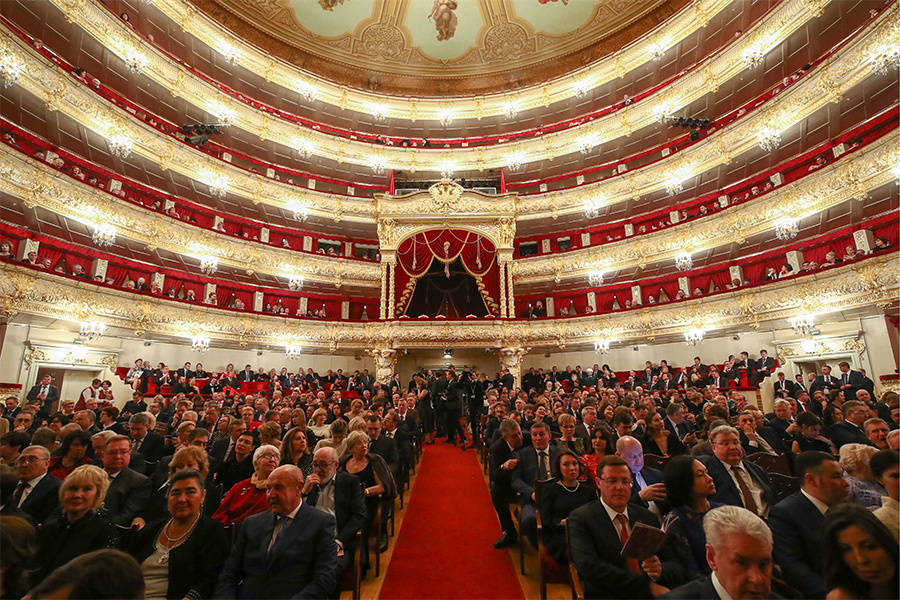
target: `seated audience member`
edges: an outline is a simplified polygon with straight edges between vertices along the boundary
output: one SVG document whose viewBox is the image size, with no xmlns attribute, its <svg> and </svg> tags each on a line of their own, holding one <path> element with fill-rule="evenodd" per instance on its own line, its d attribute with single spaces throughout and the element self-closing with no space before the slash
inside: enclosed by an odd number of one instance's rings
<svg viewBox="0 0 900 600">
<path fill-rule="evenodd" d="M 196 446 L 188 446 L 177 451 L 166 465 L 159 465 L 166 475 L 165 480 L 160 484 L 158 478 L 159 470 L 151 481 L 153 490 L 146 505 L 134 519 L 131 524 L 139 530 L 143 529 L 146 524 L 165 517 L 169 514 L 167 504 L 172 478 L 180 471 L 186 469 L 192 469 L 202 473 L 205 482 L 209 483 L 209 459 L 204 449 Z M 218 498 L 213 499 L 207 494 L 207 500 L 204 506 L 204 514 L 210 514 L 218 503 Z"/>
<path fill-rule="evenodd" d="M 710 574 L 711 570 L 706 558 L 707 540 L 704 533 L 703 520 L 710 510 L 724 505 L 708 501 L 716 492 L 715 485 L 706 468 L 700 460 L 687 456 L 678 456 L 668 462 L 664 471 L 664 480 L 667 500 L 671 508 L 670 519 L 677 517 L 678 521 L 672 522 L 672 535 L 689 578 Z"/>
<path fill-rule="evenodd" d="M 866 509 L 851 504 L 833 507 L 824 518 L 823 548 L 827 595 L 827 600 L 897 598 L 900 587 L 898 572 L 900 557 L 896 540 L 882 523 Z"/>
<path fill-rule="evenodd" d="M 330 437 L 326 439 L 322 439 L 317 442 L 315 447 L 314 452 L 324 447 L 333 447 L 339 457 L 343 455 L 346 449 L 346 438 L 349 432 L 348 422 L 341 418 L 338 418 L 330 424 Z"/>
<path fill-rule="evenodd" d="M 300 427 L 293 427 L 284 436 L 281 448 L 281 464 L 293 464 L 302 470 L 306 478 L 313 474 L 313 454 L 310 449 L 307 440 L 306 432 Z"/>
<path fill-rule="evenodd" d="M 222 486 L 223 490 L 230 490 L 237 483 L 251 477 L 255 470 L 252 458 L 253 453 L 256 447 L 256 443 L 252 433 L 242 430 L 229 455 L 219 468 L 216 474 L 216 483 Z"/>
<path fill-rule="evenodd" d="M 768 474 L 759 466 L 744 459 L 744 455 L 737 429 L 726 425 L 718 427 L 709 434 L 713 455 L 699 457 L 700 461 L 706 466 L 715 483 L 716 493 L 710 500 L 720 503 L 743 507 L 763 517 L 767 516 L 777 500 Z"/>
<path fill-rule="evenodd" d="M 103 504 L 109 483 L 106 473 L 98 467 L 91 465 L 82 465 L 70 473 L 62 483 L 59 494 L 62 510 L 51 515 L 38 531 L 37 548 L 33 561 L 32 584 L 37 585 L 54 570 L 71 560 L 91 551 L 116 547 L 119 538 L 117 529 L 109 519 L 98 511 Z"/>
<path fill-rule="evenodd" d="M 830 428 L 828 434 L 838 450 L 845 444 L 856 443 L 867 445 L 873 445 L 866 435 L 863 425 L 868 418 L 869 409 L 864 403 L 855 400 L 845 402 L 840 406 L 844 420 L 834 423 Z"/>
<path fill-rule="evenodd" d="M 4 434 L 0 439 L 0 463 L 10 466 L 16 466 L 18 457 L 23 450 L 30 445 L 30 436 L 23 432 L 14 431 Z"/>
<path fill-rule="evenodd" d="M 627 464 L 616 455 L 602 458 L 598 465 L 600 499 L 572 511 L 567 518 L 570 537 L 571 557 L 580 577 L 584 580 L 585 598 L 654 598 L 667 592 L 673 587 L 681 583 L 679 573 L 680 567 L 675 563 L 671 544 L 666 542 L 657 554 L 640 562 L 635 559 L 627 559 L 620 553 L 637 522 L 658 528 L 660 520 L 647 510 L 628 502 L 631 496 L 632 474 Z"/>
<path fill-rule="evenodd" d="M 326 598 L 337 587 L 339 578 L 335 534 L 335 518 L 301 501 L 302 471 L 293 465 L 284 465 L 273 471 L 268 480 L 268 493 L 270 510 L 250 517 L 240 529 L 234 546 L 221 574 L 213 598 Z"/>
<path fill-rule="evenodd" d="M 881 498 L 881 506 L 872 513 L 877 517 L 888 527 L 895 539 L 900 540 L 900 489 L 900 455 L 895 451 L 888 449 L 879 451 L 871 457 L 870 466 L 873 477 L 886 489 L 886 495 Z"/>
<path fill-rule="evenodd" d="M 235 445 L 240 435 L 246 431 L 246 424 L 240 419 L 224 416 L 223 419 L 228 419 L 227 424 L 227 435 L 213 436 L 217 437 L 209 451 L 210 457 L 222 462 L 234 459 L 235 449 Z"/>
<path fill-rule="evenodd" d="M 212 597 L 217 579 L 228 556 L 229 542 L 220 523 L 201 513 L 206 497 L 205 478 L 202 473 L 194 469 L 185 468 L 174 474 L 167 486 L 167 500 L 168 510 L 165 516 L 156 519 L 143 528 L 131 548 L 131 553 L 140 564 L 146 586 L 145 598 L 184 598 L 195 599 Z"/>
<path fill-rule="evenodd" d="M 741 444 L 744 450 L 745 456 L 757 453 L 776 454 L 784 454 L 784 449 L 781 439 L 771 427 L 757 427 L 756 413 L 747 410 L 739 415 L 737 423 L 740 435 Z"/>
<path fill-rule="evenodd" d="M 879 418 L 870 418 L 864 422 L 863 426 L 870 443 L 879 450 L 888 449 L 887 437 L 890 431 L 887 422 Z"/>
<path fill-rule="evenodd" d="M 15 517 L 26 521 L 33 526 L 37 526 L 37 521 L 32 518 L 29 514 L 21 510 L 13 501 L 13 495 L 19 483 L 18 477 L 12 469 L 0 467 L 0 517 Z"/>
<path fill-rule="evenodd" d="M 157 463 L 162 457 L 166 453 L 165 442 L 164 438 L 151 430 L 151 418 L 149 414 L 142 412 L 131 416 L 129 420 L 129 429 L 131 436 L 132 448 L 132 452 L 140 453 L 147 462 Z"/>
<path fill-rule="evenodd" d="M 848 501 L 849 484 L 843 477 L 841 467 L 836 457 L 827 453 L 812 451 L 798 455 L 795 460 L 795 472 L 801 486 L 801 491 L 790 496 L 773 507 L 769 521 L 774 537 L 774 558 L 784 574 L 787 583 L 809 598 L 824 598 L 828 591 L 823 575 L 821 546 L 824 515 L 834 505 Z"/>
<path fill-rule="evenodd" d="M 131 456 L 131 441 L 125 436 L 114 436 L 108 440 L 103 450 L 102 457 L 103 468 L 106 472 L 110 481 L 104 506 L 110 519 L 117 525 L 129 526 L 137 515 L 145 506 L 150 496 L 151 488 L 150 479 L 128 467 Z"/>
<path fill-rule="evenodd" d="M 585 469 L 586 477 L 596 478 L 596 467 L 599 460 L 605 456 L 615 454 L 615 443 L 609 430 L 605 426 L 599 425 L 594 428 L 590 439 L 591 451 L 581 456 L 580 460 Z"/>
<path fill-rule="evenodd" d="M 278 449 L 269 445 L 263 445 L 255 450 L 252 461 L 255 471 L 250 478 L 235 484 L 225 495 L 213 518 L 225 525 L 233 523 L 241 523 L 248 517 L 263 511 L 267 508 L 266 490 L 268 477 L 278 466 L 281 458 Z"/>
<path fill-rule="evenodd" d="M 25 596 L 28 590 L 28 566 L 32 559 L 35 549 L 35 527 L 27 520 L 18 516 L 8 515 L 0 510 L 0 547 L 4 548 L 0 556 L 0 571 L 3 575 L 0 579 L 0 597 L 7 598 L 21 598 Z"/>
<path fill-rule="evenodd" d="M 791 450 L 794 454 L 798 454 L 809 451 L 819 451 L 833 454 L 837 453 L 833 443 L 827 438 L 821 434 L 822 428 L 822 421 L 814 414 L 808 411 L 804 411 L 797 416 L 796 423 L 799 430 L 794 432 Z"/>
<path fill-rule="evenodd" d="M 511 484 L 513 489 L 518 493 L 521 510 L 520 525 L 522 533 L 528 537 L 534 547 L 537 547 L 536 511 L 533 484 L 534 480 L 546 480 L 553 476 L 552 467 L 556 462 L 560 449 L 550 444 L 551 434 L 549 425 L 542 422 L 536 422 L 531 429 L 531 436 L 532 446 L 520 449 L 518 453 L 518 462 L 513 470 Z"/>
<path fill-rule="evenodd" d="M 577 454 L 567 449 L 562 449 L 558 454 L 553 470 L 558 474 L 558 481 L 543 488 L 541 507 L 543 530 L 543 540 L 549 555 L 559 564 L 567 564 L 567 546 L 565 524 L 570 513 L 575 509 L 597 500 L 597 495 L 592 485 L 579 483 L 580 465 Z"/>
<path fill-rule="evenodd" d="M 849 483 L 849 501 L 872 510 L 881 506 L 881 497 L 886 494 L 886 490 L 875 479 L 872 474 L 869 462 L 871 458 L 877 451 L 875 447 L 859 444 L 846 444 L 840 448 L 840 464 L 845 472 L 845 478 Z"/>
<path fill-rule="evenodd" d="M 623 436 L 616 442 L 616 455 L 625 461 L 631 471 L 633 484 L 631 488 L 631 496 L 629 502 L 647 509 L 656 514 L 664 514 L 666 508 L 659 505 L 666 500 L 666 492 L 662 474 L 659 470 L 645 466 L 641 443 L 636 438 L 629 436 Z"/>
<path fill-rule="evenodd" d="M 687 448 L 677 435 L 666 428 L 664 418 L 657 412 L 655 411 L 647 417 L 647 430 L 641 441 L 645 453 L 664 457 L 681 455 L 687 453 Z"/>
<path fill-rule="evenodd" d="M 576 420 L 574 416 L 567 414 L 562 414 L 557 421 L 560 429 L 561 435 L 553 440 L 554 444 L 561 449 L 567 449 L 573 452 L 578 456 L 585 454 L 585 444 L 583 439 L 575 436 Z"/>
<path fill-rule="evenodd" d="M 50 453 L 45 447 L 34 445 L 25 448 L 19 456 L 16 465 L 16 472 L 19 482 L 12 496 L 12 504 L 31 516 L 37 524 L 42 524 L 57 508 L 59 504 L 59 490 L 61 483 L 59 479 L 51 476 L 47 473 L 50 457 Z"/>
<path fill-rule="evenodd" d="M 86 455 L 91 446 L 91 436 L 85 431 L 75 431 L 66 435 L 59 449 L 59 453 L 51 458 L 48 468 L 48 473 L 62 481 L 79 466 L 89 463 L 91 459 Z"/>
<path fill-rule="evenodd" d="M 356 534 L 365 526 L 367 513 L 359 479 L 347 473 L 338 471 L 339 460 L 334 448 L 326 447 L 315 452 L 313 464 L 313 472 L 303 484 L 302 493 L 304 500 L 314 507 L 334 516 L 336 521 L 336 538 L 339 574 L 343 573 L 350 565 L 356 548 Z M 338 589 L 330 597 L 339 595 Z"/>
<path fill-rule="evenodd" d="M 145 589 L 143 575 L 139 566 L 133 557 L 118 550 L 104 549 L 88 553 L 74 559 L 57 569 L 29 592 L 28 597 L 33 600 L 60 598 L 89 598 L 93 600 L 143 600 Z"/>
<path fill-rule="evenodd" d="M 498 550 L 515 544 L 518 539 L 518 534 L 511 516 L 509 505 L 516 501 L 516 493 L 512 485 L 512 474 L 518 463 L 517 453 L 523 442 L 523 436 L 519 423 L 512 419 L 504 419 L 500 425 L 499 430 L 502 437 L 490 446 L 490 491 L 492 503 L 498 516 L 502 532 L 501 536 L 493 546 Z"/>
<path fill-rule="evenodd" d="M 773 568 L 772 555 L 773 544 L 771 531 L 758 516 L 743 508 L 732 506 L 723 506 L 711 510 L 703 520 L 703 530 L 707 541 L 706 558 L 712 573 L 707 577 L 695 580 L 671 591 L 661 598 L 680 600 L 715 599 L 781 598 L 771 591 L 772 573 Z"/>
</svg>

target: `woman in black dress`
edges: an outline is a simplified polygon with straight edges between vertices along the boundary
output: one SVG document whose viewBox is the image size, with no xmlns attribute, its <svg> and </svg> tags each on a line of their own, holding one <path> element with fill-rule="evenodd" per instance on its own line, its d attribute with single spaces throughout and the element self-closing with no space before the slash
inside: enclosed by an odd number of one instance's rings
<svg viewBox="0 0 900 600">
<path fill-rule="evenodd" d="M 430 394 L 428 382 L 421 377 L 416 376 L 414 379 L 416 386 L 415 392 L 417 396 L 417 408 L 426 439 L 425 444 L 434 444 L 433 440 L 435 428 L 434 415 L 432 400 Z"/>
<path fill-rule="evenodd" d="M 794 433 L 791 449 L 794 454 L 798 454 L 808 451 L 821 451 L 833 454 L 837 454 L 834 444 L 827 438 L 821 434 L 823 424 L 821 420 L 814 414 L 808 411 L 803 411 L 798 415 L 796 420 L 799 431 Z"/>
<path fill-rule="evenodd" d="M 681 455 L 687 453 L 687 449 L 683 442 L 674 434 L 666 429 L 663 417 L 658 412 L 654 412 L 649 420 L 647 424 L 647 431 L 642 440 L 642 444 L 645 454 L 652 454 L 664 457 Z"/>
<path fill-rule="evenodd" d="M 566 564 L 567 560 L 565 523 L 568 516 L 573 510 L 597 499 L 596 490 L 589 484 L 578 481 L 581 466 L 575 453 L 564 448 L 559 452 L 553 470 L 559 474 L 559 480 L 543 488 L 540 507 L 543 527 L 543 540 L 551 557 L 560 564 Z"/>
</svg>

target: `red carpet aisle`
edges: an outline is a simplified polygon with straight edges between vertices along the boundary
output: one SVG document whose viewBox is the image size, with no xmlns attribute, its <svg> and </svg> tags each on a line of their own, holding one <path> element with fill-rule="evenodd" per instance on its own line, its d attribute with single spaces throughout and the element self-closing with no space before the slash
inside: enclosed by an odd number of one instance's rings
<svg viewBox="0 0 900 600">
<path fill-rule="evenodd" d="M 409 505 L 380 595 L 381 600 L 406 599 L 520 599 L 524 598 L 508 551 L 494 549 L 493 544 L 501 534 L 475 451 L 465 451 L 439 443 L 426 447 Z"/>
</svg>

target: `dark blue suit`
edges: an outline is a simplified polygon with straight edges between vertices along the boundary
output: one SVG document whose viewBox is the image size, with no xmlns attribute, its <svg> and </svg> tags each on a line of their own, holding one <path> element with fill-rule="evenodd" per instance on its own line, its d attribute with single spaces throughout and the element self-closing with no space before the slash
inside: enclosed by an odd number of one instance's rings
<svg viewBox="0 0 900 600">
<path fill-rule="evenodd" d="M 715 455 L 705 455 L 697 457 L 707 468 L 709 475 L 713 478 L 717 493 L 708 499 L 711 501 L 735 506 L 744 507 L 743 497 L 732 477 L 723 464 Z M 771 479 L 764 469 L 753 463 L 743 459 L 741 466 L 753 479 L 762 491 L 762 497 L 770 509 L 777 503 L 777 497 L 773 489 Z"/>
<path fill-rule="evenodd" d="M 285 535 L 270 555 L 268 548 L 274 534 L 277 518 L 270 510 L 248 517 L 240 529 L 230 556 L 220 576 L 214 597 L 223 599 L 252 598 L 282 599 L 293 598 L 327 598 L 337 586 L 339 576 L 334 517 L 303 502 Z"/>
<path fill-rule="evenodd" d="M 59 505 L 59 489 L 61 485 L 61 481 L 47 473 L 35 486 L 30 492 L 19 507 L 19 509 L 27 513 L 38 523 L 43 523 L 51 513 L 55 511 Z"/>
<path fill-rule="evenodd" d="M 659 599 L 680 600 L 720 600 L 710 576 L 704 578 L 695 580 L 672 590 L 668 593 L 658 597 Z M 769 596 L 770 600 L 775 600 L 783 598 L 772 591 Z"/>
<path fill-rule="evenodd" d="M 799 591 L 807 598 L 824 598 L 829 591 L 823 578 L 822 549 L 822 528 L 824 517 L 811 501 L 798 492 L 785 499 L 770 510 L 769 525 L 773 534 L 773 558 L 780 567 L 788 583 Z"/>
<path fill-rule="evenodd" d="M 656 469 L 644 466 L 640 473 L 647 486 L 664 482 L 662 472 Z M 637 476 L 633 472 L 632 477 L 633 482 L 631 496 L 629 502 L 640 506 L 648 509 L 649 503 L 639 498 L 640 487 L 637 482 Z M 663 514 L 668 512 L 661 508 Z"/>
<path fill-rule="evenodd" d="M 520 448 L 517 455 L 518 463 L 512 472 L 511 486 L 518 493 L 522 508 L 520 521 L 522 531 L 537 548 L 537 529 L 535 504 L 531 497 L 534 488 L 533 484 L 539 477 L 538 457 L 536 449 L 532 447 Z M 551 472 L 560 451 L 558 446 L 552 444 L 547 448 L 548 456 L 548 462 Z"/>
</svg>

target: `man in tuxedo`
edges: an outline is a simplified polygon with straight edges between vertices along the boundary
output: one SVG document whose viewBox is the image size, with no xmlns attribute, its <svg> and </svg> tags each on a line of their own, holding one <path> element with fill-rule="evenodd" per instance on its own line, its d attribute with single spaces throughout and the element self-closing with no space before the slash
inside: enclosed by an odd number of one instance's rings
<svg viewBox="0 0 900 600">
<path fill-rule="evenodd" d="M 630 436 L 623 436 L 616 441 L 616 456 L 625 461 L 632 474 L 632 481 L 630 503 L 647 509 L 659 516 L 668 513 L 665 503 L 666 493 L 662 473 L 658 470 L 645 466 L 642 446 L 639 440 Z"/>
<path fill-rule="evenodd" d="M 96 417 L 93 411 L 86 409 L 77 412 L 73 418 L 73 422 L 81 427 L 83 431 L 85 431 L 92 435 L 101 432 L 100 428 L 96 424 Z"/>
<path fill-rule="evenodd" d="M 362 374 L 359 376 L 358 380 L 361 388 L 369 390 L 371 393 L 374 389 L 375 379 L 373 375 L 371 375 L 367 369 L 364 369 Z"/>
<path fill-rule="evenodd" d="M 131 440 L 124 436 L 116 436 L 109 439 L 104 448 L 102 456 L 103 467 L 110 479 L 110 484 L 104 503 L 107 515 L 117 525 L 130 526 L 135 516 L 146 507 L 151 491 L 151 486 L 149 478 L 136 472 L 128 467 L 131 457 L 132 447 Z"/>
<path fill-rule="evenodd" d="M 777 500 L 769 477 L 765 470 L 755 464 L 745 460 L 738 430 L 728 425 L 722 425 L 710 432 L 709 438 L 713 454 L 697 457 L 706 467 L 715 484 L 716 494 L 710 498 L 710 501 L 737 506 L 741 506 L 764 518 Z"/>
<path fill-rule="evenodd" d="M 866 370 L 860 367 L 859 371 L 862 377 L 862 389 L 867 390 L 871 397 L 875 397 L 874 382 L 872 379 L 867 376 Z"/>
<path fill-rule="evenodd" d="M 785 499 L 772 509 L 769 522 L 774 538 L 774 560 L 781 568 L 788 583 L 799 591 L 807 598 L 824 598 L 829 590 L 824 579 L 822 556 L 822 535 L 824 516 L 829 507 L 849 500 L 849 483 L 843 478 L 843 471 L 836 456 L 823 452 L 811 451 L 799 454 L 795 460 L 795 472 L 801 486 L 801 490 Z"/>
<path fill-rule="evenodd" d="M 730 383 L 728 379 L 718 371 L 717 367 L 712 367 L 709 372 L 708 379 L 708 384 L 717 388 L 726 388 L 730 387 Z"/>
<path fill-rule="evenodd" d="M 829 430 L 828 435 L 838 450 L 845 444 L 856 443 L 867 445 L 873 445 L 866 435 L 863 426 L 868 417 L 868 407 L 861 402 L 854 400 L 842 403 L 841 408 L 845 420 L 834 423 Z"/>
<path fill-rule="evenodd" d="M 313 460 L 313 472 L 303 484 L 302 493 L 303 499 L 312 506 L 333 516 L 336 521 L 336 538 L 339 581 L 341 575 L 351 563 L 356 547 L 356 535 L 365 525 L 367 514 L 359 479 L 354 475 L 343 472 L 337 472 L 338 458 L 334 448 L 324 447 L 315 452 Z M 339 588 L 327 597 L 339 597 Z"/>
<path fill-rule="evenodd" d="M 26 513 L 38 524 L 42 524 L 59 507 L 59 489 L 61 484 L 60 480 L 47 474 L 50 457 L 50 453 L 44 446 L 32 445 L 25 448 L 18 457 L 16 468 L 16 473 L 19 482 L 13 493 L 12 502 L 14 506 Z"/>
<path fill-rule="evenodd" d="M 267 480 L 267 497 L 270 510 L 251 516 L 244 521 L 228 559 L 219 578 L 214 598 L 328 598 L 339 585 L 338 549 L 335 539 L 335 517 L 302 501 L 303 472 L 295 465 L 283 465 L 274 470 Z"/>
<path fill-rule="evenodd" d="M 402 480 L 401 476 L 405 468 L 408 471 L 411 465 L 412 445 L 409 431 L 405 423 L 399 417 L 397 410 L 389 409 L 382 420 L 383 432 L 383 436 L 393 440 L 397 449 L 398 463 L 398 471 L 395 478 L 399 484 Z"/>
<path fill-rule="evenodd" d="M 515 386 L 515 382 L 514 378 L 509 369 L 505 368 L 501 371 L 501 376 L 499 382 L 500 386 L 507 388 L 511 392 L 513 391 Z"/>
<path fill-rule="evenodd" d="M 713 571 L 710 576 L 692 581 L 665 594 L 661 598 L 679 600 L 719 600 L 723 598 L 781 598 L 771 592 L 773 539 L 771 531 L 761 519 L 746 509 L 732 506 L 722 506 L 709 511 L 704 519 L 703 525 L 707 543 L 706 547 L 707 561 Z"/>
<path fill-rule="evenodd" d="M 763 379 L 770 377 L 775 368 L 775 359 L 768 356 L 767 350 L 763 349 L 760 352 L 760 356 L 754 367 L 751 379 L 750 384 L 757 387 Z"/>
<path fill-rule="evenodd" d="M 144 413 L 139 413 L 131 416 L 129 420 L 129 431 L 131 435 L 132 449 L 133 452 L 140 452 L 148 462 L 157 462 L 161 459 L 165 452 L 165 441 L 163 437 L 156 433 L 150 430 L 150 419 L 148 415 Z"/>
<path fill-rule="evenodd" d="M 628 465 L 619 456 L 607 456 L 600 459 L 597 468 L 599 477 L 600 499 L 578 508 L 570 513 L 567 520 L 571 544 L 571 558 L 584 583 L 585 598 L 656 598 L 681 582 L 672 544 L 667 541 L 657 554 L 640 562 L 635 559 L 627 559 L 620 553 L 638 523 L 659 528 L 659 519 L 646 509 L 630 503 L 632 475 Z"/>
<path fill-rule="evenodd" d="M 524 448 L 518 452 L 518 462 L 513 470 L 512 477 L 512 487 L 519 495 L 519 499 L 522 507 L 520 520 L 522 532 L 528 537 L 534 547 L 537 548 L 536 513 L 534 491 L 534 480 L 546 480 L 553 476 L 552 470 L 560 449 L 555 445 L 551 445 L 551 429 L 545 422 L 535 422 L 531 429 L 531 438 L 532 446 Z"/>
<path fill-rule="evenodd" d="M 709 372 L 709 367 L 701 362 L 700 357 L 694 357 L 693 362 L 692 368 L 696 368 L 699 373 L 705 374 Z"/>
<path fill-rule="evenodd" d="M 30 401 L 37 401 L 41 403 L 41 411 L 48 416 L 52 414 L 52 409 L 53 403 L 59 401 L 59 389 L 55 386 L 51 385 L 52 379 L 52 375 L 45 375 L 37 385 L 33 386 L 27 394 L 26 399 Z"/>
<path fill-rule="evenodd" d="M 396 478 L 399 472 L 400 465 L 398 449 L 395 440 L 384 433 L 382 423 L 382 418 L 375 414 L 367 416 L 366 430 L 370 439 L 369 446 L 369 452 L 379 455 L 383 458 Z"/>
<path fill-rule="evenodd" d="M 498 549 L 514 545 L 518 540 L 518 535 L 510 513 L 509 504 L 516 500 L 516 493 L 512 486 L 512 474 L 518 463 L 518 451 L 522 445 L 523 435 L 519 425 L 514 419 L 504 419 L 499 428 L 502 437 L 490 446 L 490 491 L 492 502 L 499 519 L 502 531 L 502 535 L 493 546 Z"/>
<path fill-rule="evenodd" d="M 809 388 L 809 392 L 812 396 L 818 391 L 822 391 L 827 395 L 832 389 L 838 389 L 840 385 L 840 381 L 838 378 L 831 375 L 832 370 L 830 366 L 824 365 L 821 370 L 821 375 L 815 378 Z"/>
<path fill-rule="evenodd" d="M 773 385 L 776 397 L 783 398 L 789 396 L 795 397 L 795 386 L 791 381 L 787 380 L 784 372 L 780 371 L 777 374 L 777 378 Z"/>
<path fill-rule="evenodd" d="M 768 427 L 758 427 L 755 413 L 746 410 L 739 415 L 737 427 L 740 432 L 740 438 L 745 456 L 760 452 L 776 455 L 784 454 L 784 448 L 781 439 L 773 429 Z"/>
<path fill-rule="evenodd" d="M 411 436 L 416 436 L 421 430 L 418 412 L 416 409 L 409 408 L 409 404 L 407 400 L 401 399 L 396 402 L 398 417 L 401 423 L 405 423 L 408 430 Z"/>
<path fill-rule="evenodd" d="M 861 372 L 851 370 L 849 363 L 845 361 L 839 362 L 839 369 L 841 373 L 840 378 L 840 389 L 844 392 L 845 400 L 857 400 L 856 396 L 858 391 L 863 389 L 863 376 Z"/>
</svg>

